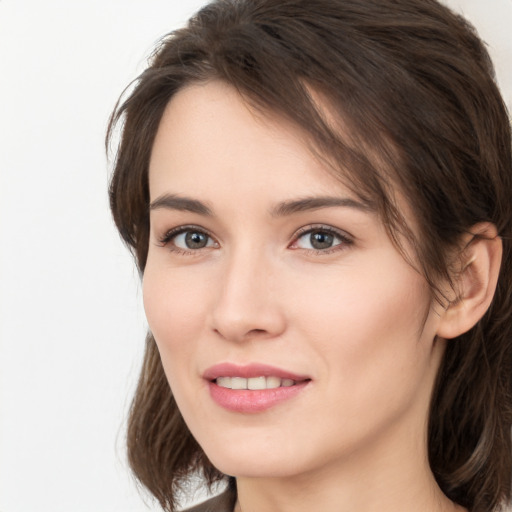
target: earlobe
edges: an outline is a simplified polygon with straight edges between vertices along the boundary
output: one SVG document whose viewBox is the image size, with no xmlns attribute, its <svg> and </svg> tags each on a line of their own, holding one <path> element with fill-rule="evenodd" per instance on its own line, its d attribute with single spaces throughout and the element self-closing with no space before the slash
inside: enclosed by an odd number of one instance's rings
<svg viewBox="0 0 512 512">
<path fill-rule="evenodd" d="M 474 226 L 465 241 L 466 245 L 461 254 L 461 268 L 454 280 L 456 295 L 454 299 L 445 309 L 442 313 L 437 332 L 438 336 L 447 339 L 455 338 L 471 329 L 483 316 L 491 304 L 496 289 L 502 258 L 502 242 L 497 233 L 496 227 L 489 223 L 481 223 Z"/>
</svg>

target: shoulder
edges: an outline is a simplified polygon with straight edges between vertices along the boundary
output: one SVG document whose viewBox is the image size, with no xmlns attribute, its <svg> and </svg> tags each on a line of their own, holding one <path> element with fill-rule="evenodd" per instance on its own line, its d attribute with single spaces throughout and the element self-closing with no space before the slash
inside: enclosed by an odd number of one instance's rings
<svg viewBox="0 0 512 512">
<path fill-rule="evenodd" d="M 182 512 L 233 512 L 234 507 L 236 499 L 234 493 L 228 490 L 217 496 L 195 506 L 187 509 Z"/>
</svg>

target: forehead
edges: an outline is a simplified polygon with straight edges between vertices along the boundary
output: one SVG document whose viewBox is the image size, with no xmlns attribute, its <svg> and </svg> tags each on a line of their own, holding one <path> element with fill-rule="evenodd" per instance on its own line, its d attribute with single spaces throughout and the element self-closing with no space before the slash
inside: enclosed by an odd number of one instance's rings
<svg viewBox="0 0 512 512">
<path fill-rule="evenodd" d="M 224 185 L 227 189 L 235 182 L 238 190 L 245 187 L 246 191 L 253 194 L 268 193 L 274 186 L 277 194 L 280 184 L 291 191 L 303 189 L 309 194 L 323 194 L 341 193 L 358 198 L 358 193 L 342 182 L 350 180 L 349 173 L 334 167 L 333 162 L 312 143 L 311 136 L 305 129 L 273 112 L 255 108 L 246 101 L 237 90 L 220 80 L 186 86 L 174 96 L 164 111 L 152 150 L 149 171 L 151 198 L 168 186 L 193 188 L 199 195 L 213 192 L 212 186 Z M 363 201 L 369 206 L 370 201 Z"/>
</svg>

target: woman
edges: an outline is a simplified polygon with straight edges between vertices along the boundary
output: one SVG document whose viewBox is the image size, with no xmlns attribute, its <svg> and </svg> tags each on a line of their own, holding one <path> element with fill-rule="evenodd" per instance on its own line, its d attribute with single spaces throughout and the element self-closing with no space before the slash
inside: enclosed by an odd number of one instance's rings
<svg viewBox="0 0 512 512">
<path fill-rule="evenodd" d="M 200 11 L 186 27 L 165 38 L 129 96 L 113 113 L 109 135 L 120 118 L 124 124 L 110 191 L 113 215 L 122 237 L 133 250 L 143 279 L 144 302 L 150 330 L 144 363 L 129 422 L 128 447 L 132 470 L 166 510 L 172 510 L 191 475 L 199 473 L 209 485 L 226 479 L 227 492 L 192 510 L 241 511 L 498 510 L 509 498 L 512 469 L 511 429 L 511 219 L 512 170 L 510 126 L 488 55 L 469 24 L 433 0 L 217 0 Z"/>
</svg>

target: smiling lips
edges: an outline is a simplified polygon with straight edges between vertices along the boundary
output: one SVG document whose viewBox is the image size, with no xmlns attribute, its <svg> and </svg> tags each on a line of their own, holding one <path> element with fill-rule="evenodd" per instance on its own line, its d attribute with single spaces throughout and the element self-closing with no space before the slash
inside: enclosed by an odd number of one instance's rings
<svg viewBox="0 0 512 512">
<path fill-rule="evenodd" d="M 256 364 L 240 366 L 229 363 L 224 363 L 212 367 L 205 372 L 203 377 L 207 380 L 210 394 L 215 403 L 228 410 L 243 413 L 255 413 L 264 411 L 299 394 L 311 381 L 309 377 L 297 375 L 284 370 L 266 365 Z"/>
</svg>

